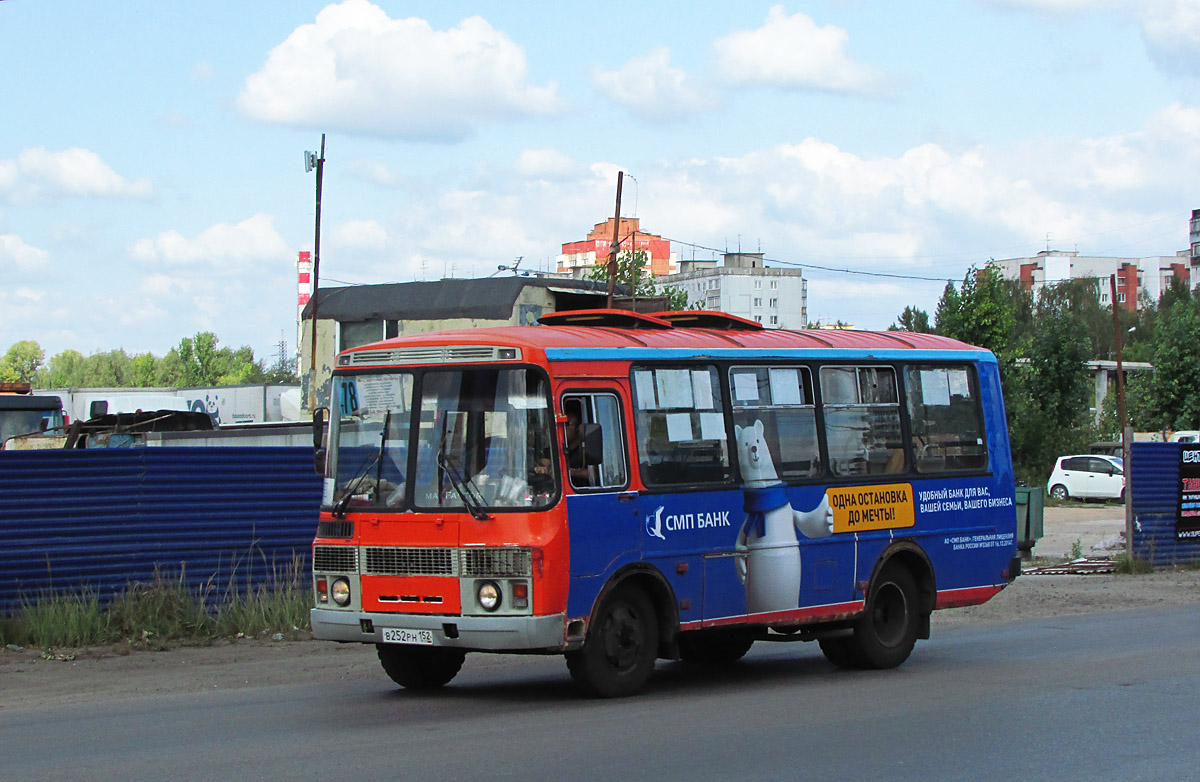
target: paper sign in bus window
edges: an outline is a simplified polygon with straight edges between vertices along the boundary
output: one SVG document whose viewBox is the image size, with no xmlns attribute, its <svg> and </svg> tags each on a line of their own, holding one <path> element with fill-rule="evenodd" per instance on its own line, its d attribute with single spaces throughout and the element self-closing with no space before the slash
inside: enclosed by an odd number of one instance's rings
<svg viewBox="0 0 1200 782">
<path fill-rule="evenodd" d="M 360 408 L 368 412 L 380 412 L 388 410 L 406 410 L 405 399 L 402 386 L 401 376 L 400 375 L 360 376 L 357 381 Z"/>
<path fill-rule="evenodd" d="M 693 408 L 693 391 L 691 373 L 689 369 L 659 369 L 655 372 L 658 400 L 661 407 L 670 409 Z"/>
<path fill-rule="evenodd" d="M 736 373 L 733 375 L 734 387 L 734 396 L 736 401 L 745 402 L 755 402 L 759 400 L 758 380 L 756 374 L 744 373 Z"/>
<path fill-rule="evenodd" d="M 966 370 L 953 370 L 948 372 L 949 380 L 949 389 L 951 395 L 965 398 L 969 397 L 969 388 L 968 375 Z"/>
<path fill-rule="evenodd" d="M 695 408 L 699 410 L 710 410 L 714 408 L 713 400 L 711 374 L 706 370 L 692 370 L 692 382 Z"/>
<path fill-rule="evenodd" d="M 637 401 L 639 409 L 644 410 L 652 410 L 657 409 L 654 379 L 654 372 L 642 370 L 634 372 L 634 380 L 637 396 Z"/>
<path fill-rule="evenodd" d="M 947 373 L 943 370 L 922 370 L 920 374 L 922 390 L 922 400 L 925 406 L 948 406 L 950 402 L 950 388 L 947 378 Z"/>
<path fill-rule="evenodd" d="M 670 413 L 666 417 L 668 440 L 672 442 L 682 442 L 695 440 L 694 438 L 690 413 Z"/>
<path fill-rule="evenodd" d="M 720 441 L 725 439 L 724 416 L 719 413 L 700 413 L 701 440 L 713 440 Z"/>
<path fill-rule="evenodd" d="M 770 368 L 769 373 L 769 382 L 772 403 L 776 405 L 798 405 L 803 403 L 800 388 L 798 370 L 793 368 Z"/>
</svg>

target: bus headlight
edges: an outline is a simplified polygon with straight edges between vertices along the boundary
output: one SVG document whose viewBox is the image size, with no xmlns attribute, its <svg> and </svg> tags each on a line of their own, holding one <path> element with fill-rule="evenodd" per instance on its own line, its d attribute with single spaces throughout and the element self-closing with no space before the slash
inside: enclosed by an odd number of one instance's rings
<svg viewBox="0 0 1200 782">
<path fill-rule="evenodd" d="M 496 610 L 500 607 L 502 600 L 502 594 L 500 588 L 495 582 L 489 581 L 485 581 L 478 586 L 477 599 L 480 606 L 485 610 L 491 612 Z"/>
<path fill-rule="evenodd" d="M 333 602 L 339 606 L 344 607 L 348 605 L 351 601 L 351 595 L 350 584 L 346 578 L 338 578 L 332 582 L 330 592 Z"/>
</svg>

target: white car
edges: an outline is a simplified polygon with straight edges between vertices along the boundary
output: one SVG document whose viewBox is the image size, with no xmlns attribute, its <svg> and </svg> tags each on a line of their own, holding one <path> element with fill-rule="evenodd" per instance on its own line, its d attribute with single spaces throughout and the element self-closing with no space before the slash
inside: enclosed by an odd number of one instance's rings
<svg viewBox="0 0 1200 782">
<path fill-rule="evenodd" d="M 1118 457 L 1095 455 L 1074 455 L 1059 457 L 1047 483 L 1047 490 L 1052 497 L 1059 499 L 1077 498 L 1082 499 L 1124 499 L 1125 481 L 1122 459 Z"/>
</svg>

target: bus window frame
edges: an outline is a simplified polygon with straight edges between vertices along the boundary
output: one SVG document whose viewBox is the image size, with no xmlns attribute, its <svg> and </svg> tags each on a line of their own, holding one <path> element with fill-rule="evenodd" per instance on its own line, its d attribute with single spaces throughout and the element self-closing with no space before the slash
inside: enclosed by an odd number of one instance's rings
<svg viewBox="0 0 1200 782">
<path fill-rule="evenodd" d="M 925 479 L 940 476 L 992 475 L 992 450 L 989 444 L 986 412 L 983 405 L 982 390 L 978 369 L 978 362 L 966 360 L 948 361 L 905 361 L 902 366 L 901 388 L 903 395 L 904 416 L 908 427 L 905 443 L 911 462 L 911 473 Z M 922 471 L 916 453 L 913 447 L 913 438 L 917 436 L 912 423 L 912 412 L 909 404 L 907 379 L 910 370 L 920 371 L 924 368 L 943 369 L 963 369 L 967 371 L 968 388 L 979 430 L 979 439 L 985 461 L 984 466 L 955 469 L 944 468 L 934 471 Z"/>
<path fill-rule="evenodd" d="M 555 436 L 562 441 L 556 443 L 556 447 L 563 456 L 563 467 L 560 471 L 566 479 L 562 482 L 564 490 L 568 485 L 574 493 L 583 494 L 606 493 L 627 491 L 631 487 L 632 477 L 630 450 L 630 441 L 626 419 L 625 398 L 619 388 L 608 386 L 597 387 L 579 386 L 571 386 L 562 388 L 558 395 L 559 409 L 565 417 L 567 400 L 583 397 L 608 396 L 614 398 L 617 408 L 617 418 L 619 430 L 618 449 L 621 455 L 624 480 L 621 484 L 609 486 L 576 486 L 570 478 L 569 471 L 570 467 L 566 459 L 565 442 L 560 427 L 555 426 Z"/>
<path fill-rule="evenodd" d="M 741 473 L 731 435 L 731 403 L 728 384 L 724 377 L 729 362 L 709 359 L 679 360 L 658 361 L 631 361 L 628 374 L 630 410 L 633 426 L 630 442 L 634 458 L 630 463 L 637 463 L 638 477 L 647 494 L 665 494 L 690 491 L 725 490 L 742 485 Z M 699 368 L 714 371 L 717 381 L 717 394 L 713 401 L 719 400 L 723 422 L 727 478 L 722 481 L 701 482 L 697 481 L 674 483 L 651 483 L 646 480 L 646 465 L 642 461 L 643 454 L 639 421 L 636 374 L 639 370 L 680 369 L 694 370 Z"/>
<path fill-rule="evenodd" d="M 554 421 L 554 401 L 552 377 L 545 368 L 535 363 L 521 362 L 493 362 L 476 364 L 458 363 L 415 365 L 387 365 L 341 369 L 332 376 L 334 381 L 341 376 L 395 373 L 410 374 L 413 378 L 413 396 L 409 419 L 409 446 L 418 445 L 414 440 L 420 432 L 420 415 L 424 391 L 425 375 L 435 372 L 534 370 L 544 384 L 546 401 L 549 406 L 551 446 L 555 453 L 561 448 L 560 439 Z M 409 447 L 406 460 L 406 475 L 414 477 L 406 481 L 403 508 L 413 512 L 424 513 L 469 512 L 465 506 L 419 506 L 416 502 L 416 479 L 420 447 Z M 559 503 L 563 496 L 563 482 L 557 460 L 551 459 L 554 465 L 554 489 L 546 503 L 526 506 L 502 505 L 484 505 L 482 509 L 492 513 L 521 513 L 549 511 Z M 394 510 L 375 507 L 369 511 L 386 513 Z"/>
</svg>

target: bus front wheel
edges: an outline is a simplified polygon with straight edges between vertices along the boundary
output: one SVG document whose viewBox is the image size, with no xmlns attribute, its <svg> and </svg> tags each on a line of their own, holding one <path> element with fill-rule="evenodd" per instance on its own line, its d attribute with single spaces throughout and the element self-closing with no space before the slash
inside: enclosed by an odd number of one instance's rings
<svg viewBox="0 0 1200 782">
<path fill-rule="evenodd" d="M 452 648 L 401 645 L 391 644 L 377 644 L 378 657 L 385 672 L 397 684 L 407 689 L 428 690 L 443 686 L 453 679 L 462 667 L 466 652 Z"/>
<path fill-rule="evenodd" d="M 605 599 L 591 625 L 583 647 L 566 655 L 568 669 L 578 685 L 590 695 L 607 698 L 631 695 L 641 689 L 653 671 L 658 649 L 658 630 L 656 614 L 652 603 L 642 590 L 629 586 L 618 588 Z"/>
</svg>

